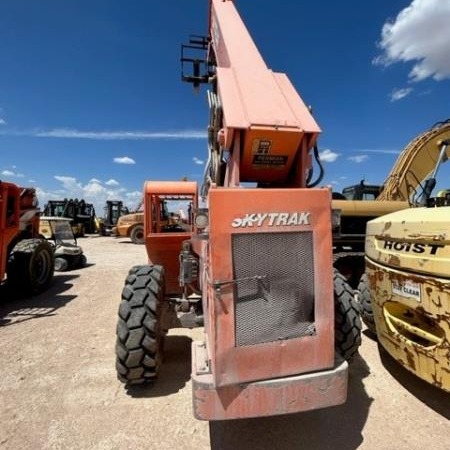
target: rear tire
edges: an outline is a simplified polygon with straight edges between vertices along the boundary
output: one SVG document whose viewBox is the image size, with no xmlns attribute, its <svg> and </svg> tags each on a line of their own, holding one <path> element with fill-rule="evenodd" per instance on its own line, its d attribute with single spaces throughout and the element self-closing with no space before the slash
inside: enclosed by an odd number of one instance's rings
<svg viewBox="0 0 450 450">
<path fill-rule="evenodd" d="M 131 269 L 125 281 L 125 285 L 122 292 L 122 300 L 119 308 L 117 330 L 116 350 L 116 367 L 118 379 L 127 384 L 140 384 L 152 381 L 156 378 L 162 360 L 165 331 L 162 327 L 162 311 L 164 295 L 164 271 L 162 266 L 141 266 Z"/>
<path fill-rule="evenodd" d="M 353 299 L 353 291 L 344 277 L 339 272 L 335 270 L 334 275 L 334 291 L 335 313 L 335 349 L 345 360 L 349 361 L 356 354 L 361 343 L 361 334 L 362 326 L 358 308 Z"/>
<path fill-rule="evenodd" d="M 130 234 L 130 238 L 134 244 L 144 244 L 145 242 L 144 230 L 143 225 L 136 225 L 132 230 Z"/>
<path fill-rule="evenodd" d="M 7 275 L 8 284 L 18 293 L 28 295 L 34 295 L 42 292 L 47 289 L 53 279 L 54 269 L 54 257 L 53 248 L 49 242 L 44 239 L 27 239 L 18 242 L 15 246 L 11 254 L 8 262 Z"/>
<path fill-rule="evenodd" d="M 79 267 L 81 268 L 86 267 L 87 263 L 87 257 L 83 254 L 82 254 L 79 259 Z"/>
<path fill-rule="evenodd" d="M 363 274 L 358 285 L 357 300 L 360 306 L 360 312 L 362 320 L 368 329 L 371 334 L 376 335 L 376 328 L 369 290 L 368 283 L 367 275 Z"/>
</svg>

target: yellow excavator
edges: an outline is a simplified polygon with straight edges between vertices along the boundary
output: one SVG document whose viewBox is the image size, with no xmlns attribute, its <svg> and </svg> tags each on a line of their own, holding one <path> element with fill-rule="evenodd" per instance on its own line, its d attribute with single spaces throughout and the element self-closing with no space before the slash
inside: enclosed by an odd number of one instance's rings
<svg viewBox="0 0 450 450">
<path fill-rule="evenodd" d="M 367 223 L 372 220 L 390 213 L 401 210 L 405 210 L 417 205 L 420 201 L 419 196 L 430 186 L 422 186 L 424 182 L 436 166 L 439 158 L 439 152 L 436 146 L 438 141 L 444 140 L 450 131 L 450 125 L 449 121 L 439 123 L 416 137 L 403 149 L 382 185 L 378 194 L 373 200 L 357 200 L 337 199 L 336 195 L 332 202 L 334 211 L 339 217 L 339 225 L 333 232 L 334 256 L 334 265 L 347 279 L 352 287 L 364 293 L 358 297 L 362 303 L 364 321 L 368 323 L 373 328 L 372 312 L 365 314 L 365 309 L 368 305 L 367 296 L 367 282 L 363 275 L 365 271 L 364 249 Z M 367 188 L 373 198 L 373 186 L 366 186 L 362 184 L 357 187 L 363 191 Z M 360 192 L 359 198 L 368 198 L 364 194 Z"/>
<path fill-rule="evenodd" d="M 408 370 L 424 380 L 450 393 L 450 189 L 440 190 L 435 197 L 430 196 L 437 184 L 437 177 L 440 167 L 450 156 L 450 120 L 439 123 L 430 130 L 417 138 L 408 146 L 408 154 L 402 154 L 399 160 L 401 164 L 389 176 L 384 195 L 404 199 L 398 192 L 408 193 L 407 200 L 414 206 L 406 210 L 392 213 L 370 221 L 367 225 L 365 248 L 366 273 L 361 280 L 361 291 L 362 317 L 368 327 L 377 337 L 382 347 Z M 416 169 L 411 170 L 410 158 L 416 161 Z"/>
</svg>

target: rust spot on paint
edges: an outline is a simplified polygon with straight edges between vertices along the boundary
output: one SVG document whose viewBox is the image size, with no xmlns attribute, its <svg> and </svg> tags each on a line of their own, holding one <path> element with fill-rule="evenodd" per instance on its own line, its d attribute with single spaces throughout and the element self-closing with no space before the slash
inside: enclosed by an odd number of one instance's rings
<svg viewBox="0 0 450 450">
<path fill-rule="evenodd" d="M 404 349 L 406 355 L 407 361 L 408 366 L 411 367 L 412 370 L 416 371 L 416 367 L 415 363 L 414 354 L 407 348 Z"/>
<path fill-rule="evenodd" d="M 401 261 L 399 257 L 394 255 L 391 255 L 388 260 L 387 264 L 396 267 L 401 267 Z"/>
</svg>

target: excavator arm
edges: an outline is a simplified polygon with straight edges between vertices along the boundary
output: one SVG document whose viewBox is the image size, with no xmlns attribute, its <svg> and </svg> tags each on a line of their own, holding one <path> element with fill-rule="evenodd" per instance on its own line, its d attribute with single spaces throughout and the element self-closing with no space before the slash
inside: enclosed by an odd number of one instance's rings
<svg viewBox="0 0 450 450">
<path fill-rule="evenodd" d="M 385 181 L 381 193 L 376 199 L 378 201 L 386 201 L 390 200 L 399 201 L 409 201 L 411 205 L 418 203 L 425 186 L 423 184 L 426 179 L 431 175 L 439 159 L 447 160 L 450 156 L 450 146 L 446 146 L 446 154 L 441 156 L 442 143 L 450 139 L 450 119 L 438 123 L 429 130 L 421 134 L 411 141 L 403 150 Z"/>
</svg>

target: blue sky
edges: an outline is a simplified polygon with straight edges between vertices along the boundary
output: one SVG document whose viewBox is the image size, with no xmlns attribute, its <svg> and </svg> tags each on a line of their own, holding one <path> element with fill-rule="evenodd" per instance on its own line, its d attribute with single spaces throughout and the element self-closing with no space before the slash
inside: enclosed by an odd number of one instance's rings
<svg viewBox="0 0 450 450">
<path fill-rule="evenodd" d="M 177 180 L 184 177 L 201 182 L 207 152 L 205 139 L 208 115 L 205 89 L 196 96 L 190 85 L 181 82 L 180 45 L 187 42 L 189 34 L 206 34 L 208 0 L 157 2 L 138 0 L 3 0 L 0 4 L 0 179 L 37 187 L 41 206 L 49 199 L 79 197 L 95 203 L 98 214 L 106 199 L 123 199 L 130 208 L 138 204 L 144 180 Z M 237 0 L 236 5 L 268 66 L 275 71 L 286 73 L 306 103 L 311 105 L 322 132 L 319 145 L 326 172 L 323 184 L 332 184 L 337 191 L 364 178 L 371 183 L 382 183 L 399 153 L 411 139 L 437 122 L 450 117 L 450 0 L 406 0 L 291 2 L 258 1 Z"/>
</svg>

